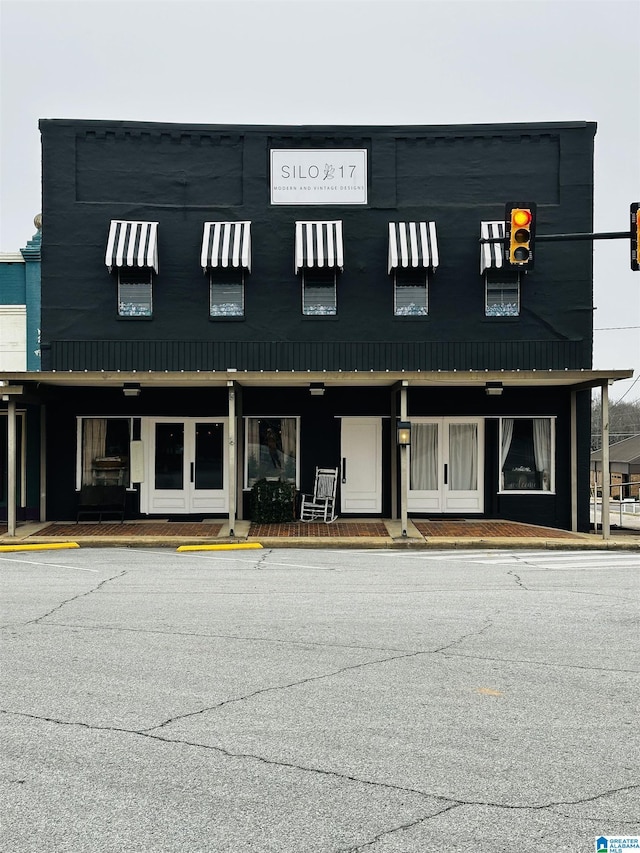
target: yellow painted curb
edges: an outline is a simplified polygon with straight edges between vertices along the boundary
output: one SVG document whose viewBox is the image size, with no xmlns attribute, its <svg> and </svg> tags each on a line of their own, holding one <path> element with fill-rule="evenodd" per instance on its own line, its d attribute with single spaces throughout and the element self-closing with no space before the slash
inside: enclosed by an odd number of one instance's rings
<svg viewBox="0 0 640 853">
<path fill-rule="evenodd" d="M 57 549 L 63 549 L 80 548 L 79 544 L 74 542 L 69 542 L 65 543 L 32 544 L 0 545 L 0 552 L 27 551 Z"/>
<path fill-rule="evenodd" d="M 236 544 L 217 544 L 189 545 L 179 546 L 177 549 L 178 552 L 190 551 L 217 550 L 228 550 L 251 549 L 262 549 L 263 546 L 259 543 L 238 543 Z"/>
</svg>

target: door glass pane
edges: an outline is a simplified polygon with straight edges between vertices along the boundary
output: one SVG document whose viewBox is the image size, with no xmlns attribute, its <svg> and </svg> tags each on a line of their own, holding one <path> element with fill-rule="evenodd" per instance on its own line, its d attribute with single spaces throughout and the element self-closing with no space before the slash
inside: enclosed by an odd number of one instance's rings
<svg viewBox="0 0 640 853">
<path fill-rule="evenodd" d="M 477 490 L 478 476 L 478 441 L 476 424 L 450 424 L 449 431 L 449 490 L 462 491 Z"/>
<path fill-rule="evenodd" d="M 195 488 L 202 490 L 223 489 L 223 425 L 219 423 L 196 423 L 195 450 Z"/>
<path fill-rule="evenodd" d="M 180 423 L 157 423 L 155 438 L 155 488 L 165 490 L 182 490 L 184 482 L 184 425 Z"/>
<path fill-rule="evenodd" d="M 432 491 L 438 489 L 438 424 L 414 424 L 412 430 L 412 436 L 410 452 L 411 463 L 410 470 L 410 489 L 415 490 L 425 490 Z"/>
</svg>

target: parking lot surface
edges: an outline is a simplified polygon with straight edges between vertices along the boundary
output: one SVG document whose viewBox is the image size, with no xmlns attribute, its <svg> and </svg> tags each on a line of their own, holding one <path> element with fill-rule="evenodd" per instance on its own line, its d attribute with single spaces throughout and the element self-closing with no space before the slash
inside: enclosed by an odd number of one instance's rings
<svg viewBox="0 0 640 853">
<path fill-rule="evenodd" d="M 382 853 L 592 851 L 598 837 L 639 833 L 638 710 L 640 553 L 632 552 L 522 550 L 422 551 L 298 549 L 177 553 L 167 549 L 83 549 L 0 554 L 2 647 L 3 811 L 0 849 L 9 853 L 242 853 Z"/>
</svg>

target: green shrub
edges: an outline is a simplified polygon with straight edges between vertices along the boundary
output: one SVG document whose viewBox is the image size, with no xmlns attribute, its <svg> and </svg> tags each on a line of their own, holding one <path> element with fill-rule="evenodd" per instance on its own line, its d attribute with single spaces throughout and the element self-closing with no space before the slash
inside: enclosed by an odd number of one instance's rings
<svg viewBox="0 0 640 853">
<path fill-rule="evenodd" d="M 295 505 L 296 493 L 295 484 L 284 482 L 279 480 L 275 481 L 260 479 L 253 485 L 251 492 L 251 520 L 257 523 L 270 523 L 289 522 L 295 520 Z"/>
</svg>

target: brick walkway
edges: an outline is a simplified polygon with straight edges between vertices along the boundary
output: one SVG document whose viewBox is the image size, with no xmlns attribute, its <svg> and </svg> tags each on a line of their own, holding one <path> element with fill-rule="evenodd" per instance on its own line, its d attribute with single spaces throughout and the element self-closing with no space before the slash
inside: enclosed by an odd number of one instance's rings
<svg viewBox="0 0 640 853">
<path fill-rule="evenodd" d="M 366 522 L 346 522 L 337 521 L 328 524 L 313 522 L 293 522 L 277 524 L 250 524 L 249 537 L 263 538 L 282 537 L 343 537 L 347 538 L 360 537 L 388 537 L 388 532 L 384 523 L 376 521 Z"/>
<path fill-rule="evenodd" d="M 163 537 L 194 537 L 217 538 L 223 524 L 198 522 L 126 522 L 122 523 L 114 522 L 81 522 L 77 523 L 53 523 L 32 535 L 42 537 L 104 536 Z"/>
<path fill-rule="evenodd" d="M 576 538 L 576 535 L 568 531 L 506 521 L 427 521 L 413 520 L 414 526 L 424 537 L 437 537 L 460 538 L 471 537 L 475 538 L 500 537 L 564 538 Z"/>
</svg>

